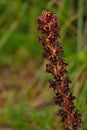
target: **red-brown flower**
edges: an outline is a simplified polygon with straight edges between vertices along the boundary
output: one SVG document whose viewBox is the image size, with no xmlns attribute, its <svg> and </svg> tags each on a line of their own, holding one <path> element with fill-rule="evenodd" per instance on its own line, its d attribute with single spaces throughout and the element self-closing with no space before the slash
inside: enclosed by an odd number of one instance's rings
<svg viewBox="0 0 87 130">
<path fill-rule="evenodd" d="M 50 85 L 48 86 L 54 89 L 55 91 L 54 103 L 60 107 L 59 113 L 62 118 L 62 122 L 65 122 L 66 124 L 66 126 L 64 130 L 81 130 L 82 117 L 79 111 L 79 110 L 76 109 L 74 102 L 75 96 L 74 97 L 70 91 L 69 85 L 72 83 L 69 77 L 68 75 L 67 77 L 67 65 L 66 61 L 63 57 L 63 53 L 64 53 L 63 49 L 59 42 L 57 41 L 60 36 L 59 35 L 59 26 L 57 22 L 57 18 L 56 15 L 50 12 L 48 12 L 45 10 L 43 10 L 41 16 L 37 18 L 38 25 L 38 29 L 42 34 L 43 35 L 39 37 L 39 41 L 41 42 L 44 50 L 43 53 L 43 57 L 47 59 L 49 62 L 50 63 L 46 64 L 46 72 L 52 74 L 53 78 L 53 80 L 49 80 Z"/>
</svg>

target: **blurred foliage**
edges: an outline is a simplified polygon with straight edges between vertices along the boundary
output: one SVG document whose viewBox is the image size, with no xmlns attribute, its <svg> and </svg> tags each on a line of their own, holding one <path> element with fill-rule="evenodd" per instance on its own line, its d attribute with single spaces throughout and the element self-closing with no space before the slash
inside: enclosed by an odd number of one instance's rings
<svg viewBox="0 0 87 130">
<path fill-rule="evenodd" d="M 82 112 L 83 116 L 83 129 L 87 130 L 87 71 L 87 1 L 85 0 L 27 0 L 0 0 L 0 127 L 10 128 L 18 130 L 22 129 L 27 130 L 62 130 L 64 126 L 60 123 L 60 119 L 57 114 L 57 108 L 53 104 L 53 97 L 52 99 L 53 91 L 48 88 L 48 84 L 47 80 L 51 77 L 45 73 L 45 61 L 43 61 L 41 56 L 42 48 L 38 40 L 37 22 L 37 18 L 40 14 L 42 9 L 45 8 L 50 11 L 54 12 L 57 15 L 60 27 L 60 33 L 61 37 L 59 40 L 64 48 L 65 54 L 66 59 L 69 64 L 68 71 L 73 83 L 71 87 L 72 90 L 77 97 L 76 104 L 78 108 Z"/>
</svg>

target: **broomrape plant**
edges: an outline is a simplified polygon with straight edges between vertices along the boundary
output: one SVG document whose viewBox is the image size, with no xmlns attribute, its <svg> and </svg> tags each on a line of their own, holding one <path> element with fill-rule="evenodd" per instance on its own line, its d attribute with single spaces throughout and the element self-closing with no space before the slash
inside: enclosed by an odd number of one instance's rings
<svg viewBox="0 0 87 130">
<path fill-rule="evenodd" d="M 52 74 L 53 78 L 52 80 L 49 80 L 49 87 L 54 89 L 55 94 L 54 99 L 54 103 L 59 106 L 59 113 L 61 117 L 61 121 L 65 123 L 66 125 L 64 129 L 65 130 L 82 130 L 81 128 L 82 120 L 82 116 L 79 111 L 80 110 L 77 110 L 74 102 L 75 98 L 70 90 L 70 89 L 69 85 L 72 83 L 67 73 L 67 68 L 68 64 L 67 64 L 65 59 L 63 56 L 64 52 L 62 47 L 58 41 L 58 38 L 60 38 L 59 31 L 59 26 L 58 24 L 56 15 L 50 12 L 48 12 L 44 9 L 42 12 L 40 17 L 38 17 L 37 21 L 38 25 L 38 29 L 41 33 L 42 34 L 39 38 L 39 40 L 42 44 L 43 48 L 43 52 L 42 54 L 44 58 L 48 60 L 48 62 L 50 63 L 46 64 L 46 72 Z"/>
</svg>

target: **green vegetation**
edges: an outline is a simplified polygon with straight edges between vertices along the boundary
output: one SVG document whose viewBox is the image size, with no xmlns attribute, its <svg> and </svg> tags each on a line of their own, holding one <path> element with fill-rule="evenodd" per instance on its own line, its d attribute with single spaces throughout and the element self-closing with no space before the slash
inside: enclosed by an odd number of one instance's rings
<svg viewBox="0 0 87 130">
<path fill-rule="evenodd" d="M 57 16 L 59 21 L 60 27 L 60 34 L 61 36 L 60 41 L 63 47 L 65 52 L 65 56 L 69 64 L 68 71 L 69 69 L 69 74 L 73 82 L 71 86 L 72 91 L 73 91 L 77 98 L 76 103 L 78 109 L 82 112 L 83 116 L 83 126 L 85 130 L 87 130 L 87 71 L 87 0 L 55 0 L 0 0 L 0 127 L 7 128 L 12 128 L 12 130 L 16 129 L 21 130 L 19 129 L 28 130 L 62 130 L 64 126 L 60 123 L 60 119 L 57 114 L 58 110 L 53 104 L 53 99 L 52 95 L 54 95 L 52 90 L 48 86 L 48 82 L 49 76 L 45 72 L 45 61 L 43 60 L 41 55 L 42 49 L 37 37 L 38 35 L 37 27 L 37 23 L 36 19 L 40 14 L 42 9 L 45 8 L 50 11 L 53 11 Z"/>
</svg>

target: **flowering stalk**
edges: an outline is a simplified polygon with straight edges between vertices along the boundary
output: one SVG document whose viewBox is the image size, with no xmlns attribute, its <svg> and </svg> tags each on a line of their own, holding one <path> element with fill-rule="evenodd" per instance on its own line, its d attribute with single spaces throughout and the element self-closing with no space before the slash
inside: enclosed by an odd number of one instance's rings
<svg viewBox="0 0 87 130">
<path fill-rule="evenodd" d="M 41 42 L 44 49 L 43 53 L 43 57 L 49 61 L 48 65 L 47 63 L 46 66 L 46 72 L 52 74 L 53 78 L 53 80 L 49 80 L 50 85 L 48 86 L 52 88 L 53 88 L 55 92 L 54 103 L 59 106 L 59 113 L 62 119 L 63 120 L 61 121 L 66 123 L 66 128 L 65 126 L 64 130 L 81 130 L 81 124 L 82 122 L 81 117 L 82 117 L 79 111 L 79 110 L 76 109 L 74 102 L 75 96 L 74 97 L 70 91 L 69 85 L 71 84 L 71 80 L 70 80 L 69 76 L 67 76 L 67 65 L 65 58 L 63 58 L 63 56 L 64 52 L 62 47 L 58 41 L 56 40 L 60 37 L 59 34 L 59 26 L 57 22 L 57 18 L 55 14 L 48 12 L 44 9 L 42 12 L 41 16 L 37 18 L 39 19 L 37 20 L 38 24 L 38 30 L 43 34 L 39 37 L 39 41 Z"/>
</svg>

